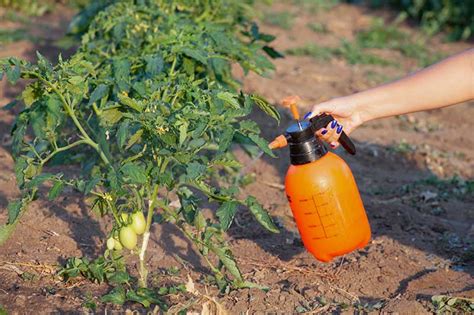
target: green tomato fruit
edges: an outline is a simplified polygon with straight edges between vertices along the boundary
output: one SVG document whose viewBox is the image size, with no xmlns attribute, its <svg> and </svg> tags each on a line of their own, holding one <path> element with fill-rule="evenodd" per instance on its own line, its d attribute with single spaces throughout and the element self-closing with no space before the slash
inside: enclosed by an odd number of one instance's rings
<svg viewBox="0 0 474 315">
<path fill-rule="evenodd" d="M 119 235 L 120 243 L 126 248 L 130 250 L 136 247 L 137 243 L 137 235 L 134 231 L 130 226 L 125 226 L 120 229 Z"/>
<path fill-rule="evenodd" d="M 111 238 L 108 238 L 106 243 L 107 245 L 107 249 L 109 250 L 113 250 L 115 246 L 115 242 L 114 238 L 110 237 Z"/>
<path fill-rule="evenodd" d="M 125 212 L 122 212 L 121 214 L 121 218 L 124 224 L 127 225 L 129 224 L 129 214 Z"/>
<path fill-rule="evenodd" d="M 137 211 L 131 215 L 132 221 L 131 227 L 136 234 L 140 235 L 144 233 L 146 229 L 146 220 L 144 215 L 141 211 Z"/>
<path fill-rule="evenodd" d="M 115 237 L 114 240 L 114 249 L 118 251 L 120 251 L 124 248 L 123 247 L 119 239 L 117 238 L 119 237 Z"/>
</svg>

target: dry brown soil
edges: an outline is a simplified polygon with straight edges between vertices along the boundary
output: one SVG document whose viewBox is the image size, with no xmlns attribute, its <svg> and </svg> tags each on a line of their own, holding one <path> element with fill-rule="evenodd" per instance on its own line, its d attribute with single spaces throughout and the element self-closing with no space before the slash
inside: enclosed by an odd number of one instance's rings
<svg viewBox="0 0 474 315">
<path fill-rule="evenodd" d="M 471 129 L 474 115 L 474 104 L 470 103 L 439 110 L 372 122 L 361 127 L 352 134 L 359 150 L 355 157 L 336 151 L 348 162 L 357 180 L 373 231 L 373 238 L 366 248 L 326 264 L 316 261 L 301 245 L 282 187 L 288 162 L 286 150 L 280 151 L 278 159 L 264 158 L 249 166 L 249 170 L 256 174 L 256 181 L 245 188 L 245 192 L 255 195 L 270 211 L 281 227 L 281 233 L 276 235 L 264 232 L 246 211 L 240 213 L 235 224 L 229 231 L 228 239 L 247 279 L 268 286 L 268 293 L 254 288 L 234 291 L 227 295 L 219 295 L 214 287 L 204 284 L 202 274 L 209 272 L 189 242 L 171 225 L 154 225 L 149 257 L 153 283 L 183 283 L 190 276 L 201 293 L 207 293 L 232 314 L 273 312 L 290 313 L 301 311 L 352 313 L 358 309 L 376 312 L 398 312 L 404 314 L 421 314 L 434 312 L 430 297 L 438 294 L 474 298 L 473 264 L 474 196 L 466 192 L 464 182 L 431 184 L 422 181 L 435 175 L 445 179 L 456 175 L 472 180 L 474 168 L 474 142 Z M 34 202 L 9 241 L 0 248 L 0 304 L 13 314 L 81 312 L 87 295 L 98 296 L 108 291 L 107 286 L 80 281 L 72 285 L 65 285 L 51 274 L 57 264 L 72 256 L 97 256 L 103 250 L 105 233 L 110 224 L 95 218 L 79 195 L 72 193 L 53 203 L 41 199 Z M 245 90 L 259 93 L 275 103 L 288 94 L 299 94 L 304 100 L 301 111 L 307 111 L 312 104 L 321 100 L 358 91 L 375 85 L 379 80 L 373 78 L 395 78 L 416 69 L 416 62 L 393 52 L 379 51 L 381 55 L 396 61 L 400 66 L 386 67 L 348 64 L 342 59 L 323 61 L 307 57 L 288 57 L 275 61 L 276 71 L 267 78 L 251 75 L 244 79 Z M 261 30 L 277 35 L 276 48 L 283 50 L 310 42 L 333 45 L 341 38 L 352 39 L 357 30 L 368 26 L 374 16 L 394 17 L 386 12 L 376 12 L 350 5 L 339 5 L 327 12 L 306 13 L 293 6 L 276 4 L 270 10 L 295 12 L 298 16 L 291 31 L 264 24 Z M 31 22 L 31 32 L 42 39 L 38 45 L 24 41 L 0 47 L 0 57 L 17 56 L 32 60 L 37 49 L 54 61 L 59 50 L 52 46 L 52 41 L 61 37 L 71 13 L 65 8 Z M 0 222 L 5 222 L 7 201 L 17 196 L 8 136 L 14 117 L 14 112 L 0 111 Z M 284 119 L 279 127 L 257 110 L 253 115 L 269 140 L 281 132 L 290 121 L 288 114 L 282 109 Z M 467 43 L 443 43 L 440 37 L 429 42 L 430 50 L 451 54 L 473 46 Z M 174 310 L 190 302 L 197 311 L 204 300 L 188 296 L 169 296 L 170 303 L 178 303 Z M 0 104 L 5 104 L 17 95 L 19 88 L 8 86 L 4 80 L 0 85 Z M 313 32 L 306 25 L 313 20 L 325 24 L 330 31 L 324 34 Z M 170 267 L 179 267 L 178 275 L 168 276 L 165 271 Z M 414 146 L 415 150 L 404 150 L 399 144 L 404 140 Z M 120 308 L 99 304 L 99 311 L 106 309 L 124 310 L 131 305 Z M 36 275 L 32 279 L 19 276 L 23 271 Z M 1 22 L 1 27 L 17 28 L 14 23 Z M 136 264 L 130 261 L 131 271 L 136 273 Z M 402 26 L 409 32 L 417 32 L 408 26 Z M 245 162 L 249 159 L 237 152 Z"/>
</svg>

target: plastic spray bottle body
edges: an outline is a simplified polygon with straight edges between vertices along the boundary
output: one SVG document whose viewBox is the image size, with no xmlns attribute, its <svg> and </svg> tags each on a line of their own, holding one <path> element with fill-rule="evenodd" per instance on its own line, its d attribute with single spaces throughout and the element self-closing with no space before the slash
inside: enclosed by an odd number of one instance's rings
<svg viewBox="0 0 474 315">
<path fill-rule="evenodd" d="M 285 181 L 285 188 L 292 212 L 305 247 L 310 252 L 320 261 L 329 262 L 335 257 L 348 253 L 356 249 L 364 247 L 369 241 L 371 234 L 370 227 L 356 183 L 351 171 L 345 162 L 340 157 L 328 151 L 324 156 L 312 162 L 300 165 L 291 165 L 288 170 Z"/>
<path fill-rule="evenodd" d="M 285 185 L 286 194 L 294 217 L 304 245 L 319 261 L 328 262 L 337 256 L 343 255 L 366 245 L 371 237 L 370 225 L 354 178 L 350 169 L 343 159 L 327 150 L 319 139 L 314 135 L 315 131 L 327 125 L 333 118 L 328 115 L 322 115 L 309 121 L 298 121 L 289 127 L 284 135 L 277 137 L 270 145 L 271 149 L 289 145 L 291 164 L 286 174 Z M 351 140 L 343 132 L 340 142 L 349 153 L 355 154 L 355 148 Z"/>
</svg>

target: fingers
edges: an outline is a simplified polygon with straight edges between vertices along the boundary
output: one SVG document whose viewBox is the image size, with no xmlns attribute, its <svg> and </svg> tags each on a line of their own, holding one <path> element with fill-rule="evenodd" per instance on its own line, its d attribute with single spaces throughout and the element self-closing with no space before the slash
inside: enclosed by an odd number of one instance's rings
<svg viewBox="0 0 474 315">
<path fill-rule="evenodd" d="M 312 110 L 305 114 L 304 119 L 309 119 L 322 113 L 326 113 L 329 114 L 333 113 L 334 110 L 334 106 L 331 101 L 327 101 L 329 102 L 324 102 L 313 106 Z"/>
<path fill-rule="evenodd" d="M 326 126 L 326 127 L 316 131 L 316 135 L 321 139 L 329 144 L 333 149 L 338 147 L 340 145 L 339 144 L 338 140 L 343 130 L 343 125 L 339 124 L 337 120 L 333 120 L 333 121 Z"/>
</svg>

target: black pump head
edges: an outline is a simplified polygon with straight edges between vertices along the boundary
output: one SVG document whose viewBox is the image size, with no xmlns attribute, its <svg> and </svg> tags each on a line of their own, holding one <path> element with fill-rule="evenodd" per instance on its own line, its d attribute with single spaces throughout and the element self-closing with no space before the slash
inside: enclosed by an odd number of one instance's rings
<svg viewBox="0 0 474 315">
<path fill-rule="evenodd" d="M 308 121 L 301 121 L 303 122 L 293 124 L 288 127 L 285 134 L 289 147 L 291 164 L 298 165 L 309 163 L 318 159 L 326 154 L 327 150 L 320 140 L 314 135 L 314 131 L 310 122 Z"/>
<path fill-rule="evenodd" d="M 315 132 L 326 126 L 334 120 L 333 116 L 323 113 L 312 118 L 308 121 L 300 121 L 288 127 L 285 133 L 275 138 L 269 145 L 270 150 L 284 147 L 288 145 L 290 146 L 290 157 L 292 165 L 299 165 L 309 163 L 323 156 L 327 153 L 327 150 L 317 136 L 315 136 Z M 354 144 L 344 131 L 342 131 L 338 140 L 338 141 L 347 152 L 352 155 L 356 154 L 356 149 Z"/>
</svg>

